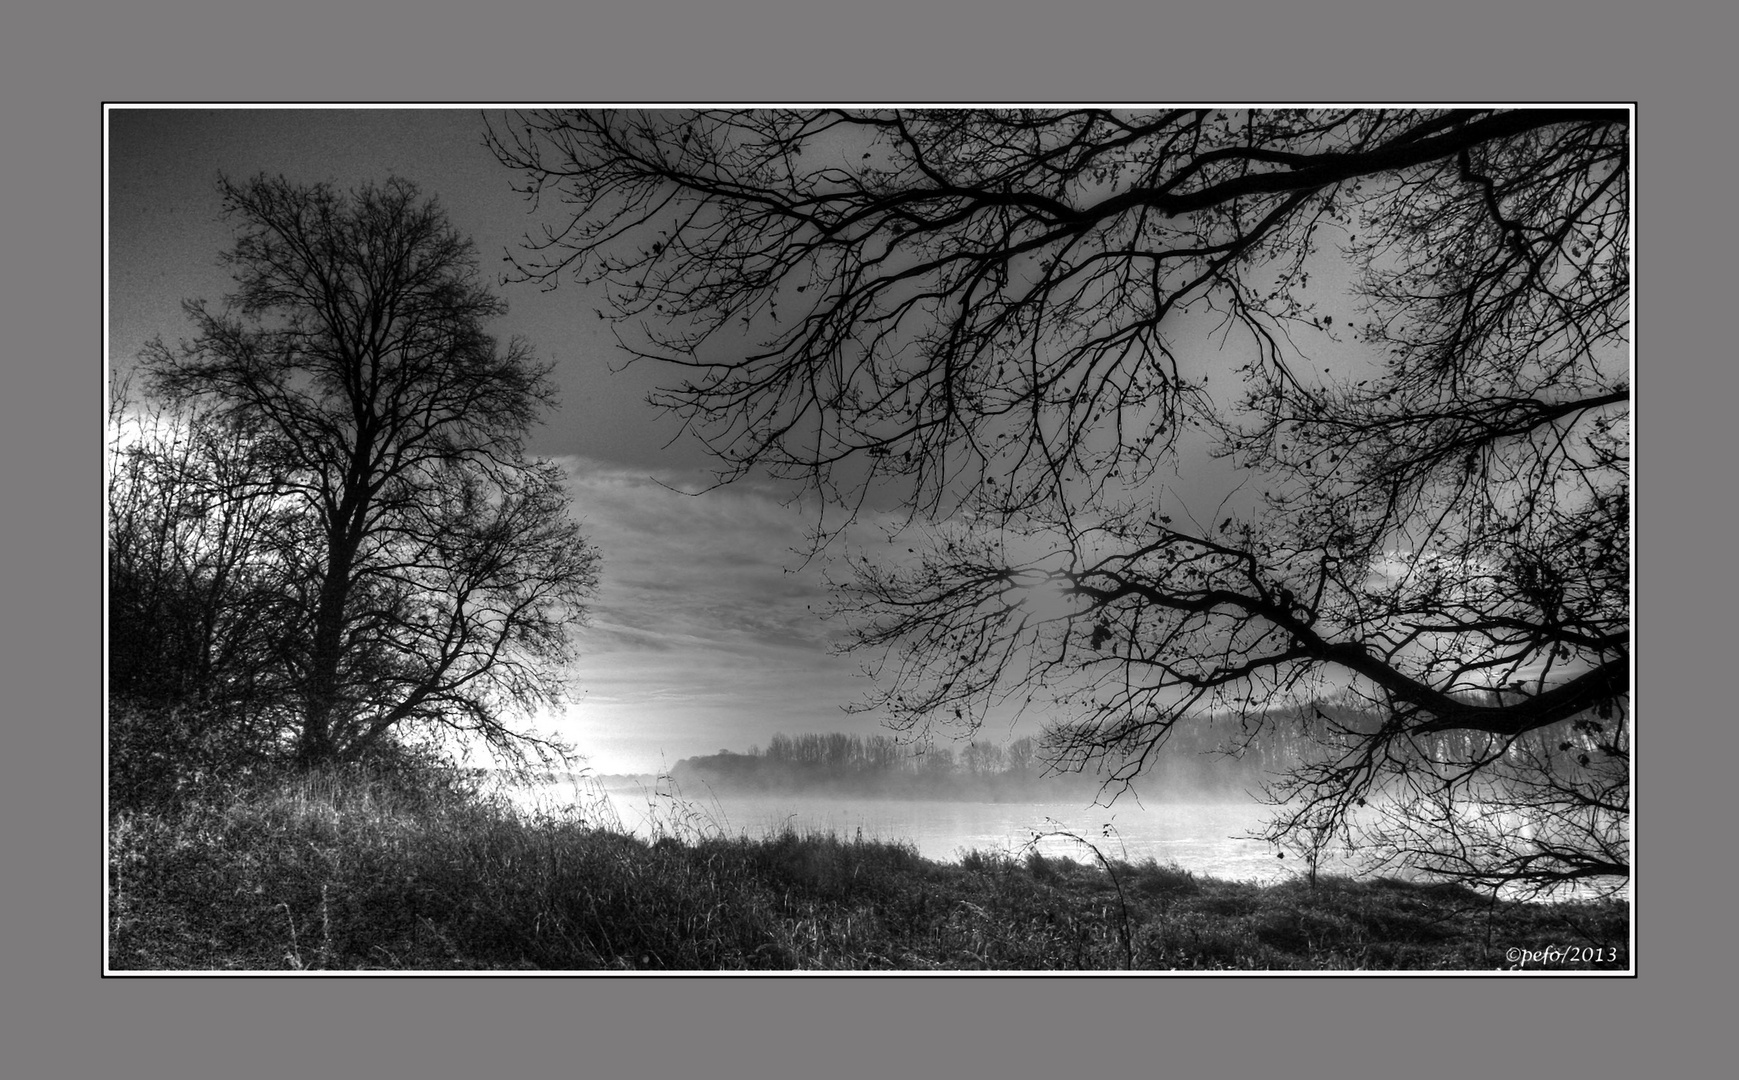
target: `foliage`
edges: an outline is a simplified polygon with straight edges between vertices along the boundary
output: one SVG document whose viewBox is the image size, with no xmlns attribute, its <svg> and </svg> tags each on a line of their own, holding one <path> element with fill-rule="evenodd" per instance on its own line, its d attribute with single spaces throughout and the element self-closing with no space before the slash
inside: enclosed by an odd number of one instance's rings
<svg viewBox="0 0 1739 1080">
<path fill-rule="evenodd" d="M 1229 717 L 1252 748 L 1329 698 L 1381 719 L 1375 726 L 1317 725 L 1319 755 L 1275 784 L 1277 844 L 1361 826 L 1361 810 L 1382 797 L 1437 834 L 1469 816 L 1499 781 L 1524 819 L 1592 815 L 1593 831 L 1552 831 L 1571 857 L 1544 862 L 1471 852 L 1464 865 L 1429 854 L 1441 845 L 1377 828 L 1360 834 L 1382 854 L 1474 880 L 1544 885 L 1628 875 L 1628 786 L 1552 782 L 1521 740 L 1578 719 L 1627 719 L 1630 660 L 1629 499 L 1630 115 L 1614 109 L 1118 111 L 544 112 L 514 115 L 491 130 L 493 150 L 555 214 L 516 264 L 521 277 L 554 287 L 567 272 L 603 288 L 622 348 L 672 374 L 655 401 L 680 415 L 718 456 L 721 482 L 759 470 L 800 479 L 846 513 L 821 520 L 816 542 L 832 538 L 872 500 L 897 499 L 910 527 L 912 560 L 855 559 L 840 594 L 860 648 L 885 654 L 871 707 L 903 729 L 976 731 L 992 713 L 1042 711 L 1053 756 L 1080 767 L 1110 759 L 1132 776 L 1150 767 L 1184 716 Z M 1177 496 L 1166 478 L 1195 469 L 1210 452 L 1236 473 L 1218 506 Z"/>
<path fill-rule="evenodd" d="M 197 336 L 175 348 L 153 341 L 142 358 L 150 390 L 165 406 L 147 437 L 120 450 L 111 483 L 111 616 L 119 697 L 195 703 L 203 713 L 252 728 L 260 752 L 292 751 L 303 764 L 357 760 L 407 731 L 474 734 L 508 757 L 554 746 L 503 717 L 562 699 L 571 639 L 595 585 L 597 556 L 569 517 L 561 470 L 524 456 L 523 434 L 553 400 L 553 388 L 523 340 L 501 345 L 484 330 L 506 307 L 479 282 L 473 246 L 453 230 L 439 205 L 399 178 L 347 193 L 262 177 L 219 185 L 238 240 L 223 260 L 235 270 L 236 290 L 218 311 L 196 301 L 184 305 Z"/>
</svg>

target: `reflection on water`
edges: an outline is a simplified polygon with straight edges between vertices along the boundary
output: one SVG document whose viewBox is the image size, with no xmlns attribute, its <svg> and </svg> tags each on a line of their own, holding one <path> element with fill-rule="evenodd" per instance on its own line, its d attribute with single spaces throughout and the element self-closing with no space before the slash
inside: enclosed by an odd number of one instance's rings
<svg viewBox="0 0 1739 1080">
<path fill-rule="evenodd" d="M 1304 871 L 1293 857 L 1280 861 L 1273 846 L 1238 838 L 1258 830 L 1270 809 L 1256 804 L 1220 803 L 1196 804 L 1137 803 L 1122 798 L 1109 808 L 1074 802 L 1033 803 L 809 797 L 786 794 L 710 794 L 698 799 L 671 796 L 664 787 L 602 789 L 572 784 L 546 786 L 516 796 L 516 801 L 550 810 L 570 810 L 590 820 L 615 825 L 642 837 L 714 835 L 760 837 L 791 827 L 799 832 L 831 832 L 841 837 L 908 841 L 926 858 L 953 862 L 970 849 L 1022 854 L 1030 845 L 1045 853 L 1092 863 L 1095 854 L 1079 841 L 1056 833 L 1070 833 L 1095 846 L 1107 858 L 1138 862 L 1149 858 L 1221 879 L 1271 881 Z"/>
</svg>

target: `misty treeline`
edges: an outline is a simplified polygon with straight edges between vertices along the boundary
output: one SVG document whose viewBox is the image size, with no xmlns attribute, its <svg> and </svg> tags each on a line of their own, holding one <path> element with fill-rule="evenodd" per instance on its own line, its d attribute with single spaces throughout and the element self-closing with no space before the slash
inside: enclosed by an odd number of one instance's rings
<svg viewBox="0 0 1739 1080">
<path fill-rule="evenodd" d="M 679 760 L 672 774 L 682 784 L 736 792 L 786 792 L 938 798 L 1020 799 L 1068 793 L 1082 787 L 1079 774 L 1052 775 L 1039 757 L 1039 743 L 1029 736 L 1004 745 L 977 739 L 963 745 L 906 746 L 891 736 L 811 732 L 794 735 L 776 733 L 764 748 L 753 746 L 745 753 L 725 752 Z"/>
<path fill-rule="evenodd" d="M 597 555 L 572 521 L 562 472 L 525 454 L 523 435 L 554 403 L 553 383 L 524 340 L 498 341 L 485 330 L 506 308 L 479 279 L 474 247 L 411 182 L 395 179 L 348 192 L 263 177 L 220 184 L 225 218 L 235 225 L 236 244 L 222 256 L 236 284 L 221 306 L 185 303 L 192 336 L 176 345 L 153 340 L 140 358 L 137 382 L 118 381 L 112 397 L 108 449 L 108 664 L 111 795 L 124 802 L 171 794 L 187 782 L 269 766 L 312 767 L 447 754 L 464 740 L 480 740 L 506 761 L 558 757 L 566 750 L 519 721 L 564 696 L 571 629 L 582 621 L 597 577 Z"/>
<path fill-rule="evenodd" d="M 958 744 L 911 745 L 886 734 L 821 733 L 775 734 L 766 746 L 681 759 L 672 775 L 692 788 L 737 793 L 762 792 L 1001 801 L 1044 801 L 1120 794 L 1126 777 L 1140 799 L 1159 802 L 1245 800 L 1270 792 L 1277 781 L 1325 758 L 1325 747 L 1367 737 L 1381 725 L 1381 716 L 1346 699 L 1298 707 L 1255 726 L 1242 723 L 1237 717 L 1196 714 L 1179 721 L 1164 752 L 1152 762 L 1115 761 L 1089 771 L 1058 767 L 1055 744 L 1028 735 L 1003 744 L 979 738 Z M 1628 738 L 1622 719 L 1590 713 L 1532 733 L 1510 745 L 1499 761 L 1489 764 L 1490 782 L 1483 791 L 1482 812 L 1498 816 L 1525 808 L 1535 783 L 1597 782 L 1612 791 L 1626 782 Z M 1410 767 L 1425 773 L 1484 753 L 1478 735 L 1446 731 L 1421 740 Z M 1396 814 L 1380 795 L 1365 805 L 1373 822 Z"/>
</svg>

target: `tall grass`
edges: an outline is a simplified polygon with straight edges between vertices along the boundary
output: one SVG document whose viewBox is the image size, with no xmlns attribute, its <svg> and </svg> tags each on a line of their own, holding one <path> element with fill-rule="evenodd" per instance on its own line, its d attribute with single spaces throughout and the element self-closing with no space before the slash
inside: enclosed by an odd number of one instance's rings
<svg viewBox="0 0 1739 1080">
<path fill-rule="evenodd" d="M 113 812 L 110 822 L 110 967 L 117 969 L 607 969 L 712 970 L 748 969 L 1367 968 L 1503 967 L 1506 947 L 1597 943 L 1623 950 L 1629 913 L 1622 903 L 1542 906 L 1494 903 L 1465 889 L 1329 878 L 1266 887 L 1203 878 L 1176 867 L 1116 860 L 1095 849 L 1091 861 L 994 851 L 964 851 L 956 864 L 926 861 L 910 845 L 785 830 L 755 839 L 731 835 L 678 800 L 651 842 L 629 835 L 605 815 L 525 808 L 462 777 L 343 771 L 264 777 Z"/>
</svg>

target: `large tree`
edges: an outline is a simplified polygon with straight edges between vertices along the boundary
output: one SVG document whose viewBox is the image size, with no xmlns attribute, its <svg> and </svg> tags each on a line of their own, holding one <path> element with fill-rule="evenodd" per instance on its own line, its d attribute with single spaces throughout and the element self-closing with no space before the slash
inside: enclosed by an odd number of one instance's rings
<svg viewBox="0 0 1739 1080">
<path fill-rule="evenodd" d="M 278 585 L 274 640 L 254 652 L 275 670 L 279 699 L 293 705 L 293 756 L 304 764 L 356 758 L 397 730 L 443 728 L 477 735 L 511 756 L 549 743 L 513 718 L 563 698 L 572 639 L 596 582 L 597 556 L 571 519 L 560 469 L 526 457 L 522 437 L 554 399 L 547 371 L 521 339 L 502 344 L 484 330 L 506 308 L 479 279 L 473 245 L 454 230 L 441 207 L 399 178 L 348 193 L 261 176 L 245 183 L 221 180 L 224 214 L 236 224 L 237 241 L 225 257 L 237 286 L 221 309 L 187 303 L 197 336 L 175 348 L 155 341 L 143 357 L 150 389 L 169 405 L 203 409 L 206 429 L 250 432 L 249 476 L 278 521 L 266 560 Z"/>
<path fill-rule="evenodd" d="M 848 513 L 822 521 L 823 541 L 872 500 L 896 499 L 916 533 L 911 559 L 859 560 L 841 592 L 864 647 L 888 650 L 872 705 L 902 727 L 977 726 L 995 708 L 1043 709 L 1060 762 L 1134 776 L 1184 717 L 1222 716 L 1257 746 L 1281 723 L 1306 726 L 1314 748 L 1277 781 L 1271 839 L 1296 846 L 1338 833 L 1388 858 L 1478 880 L 1542 885 L 1627 874 L 1629 625 L 1629 114 L 1625 109 L 1313 110 L 530 113 L 492 123 L 489 143 L 533 198 L 559 208 L 516 260 L 521 276 L 554 287 L 567 272 L 603 288 L 622 347 L 673 372 L 655 402 L 680 414 L 718 455 L 725 481 L 757 469 L 800 478 Z M 1230 476 L 1223 501 L 1189 485 L 1211 453 Z M 1496 828 L 1508 847 L 1479 851 L 1466 830 Z M 1511 817 L 1479 817 L 1502 800 Z"/>
</svg>

